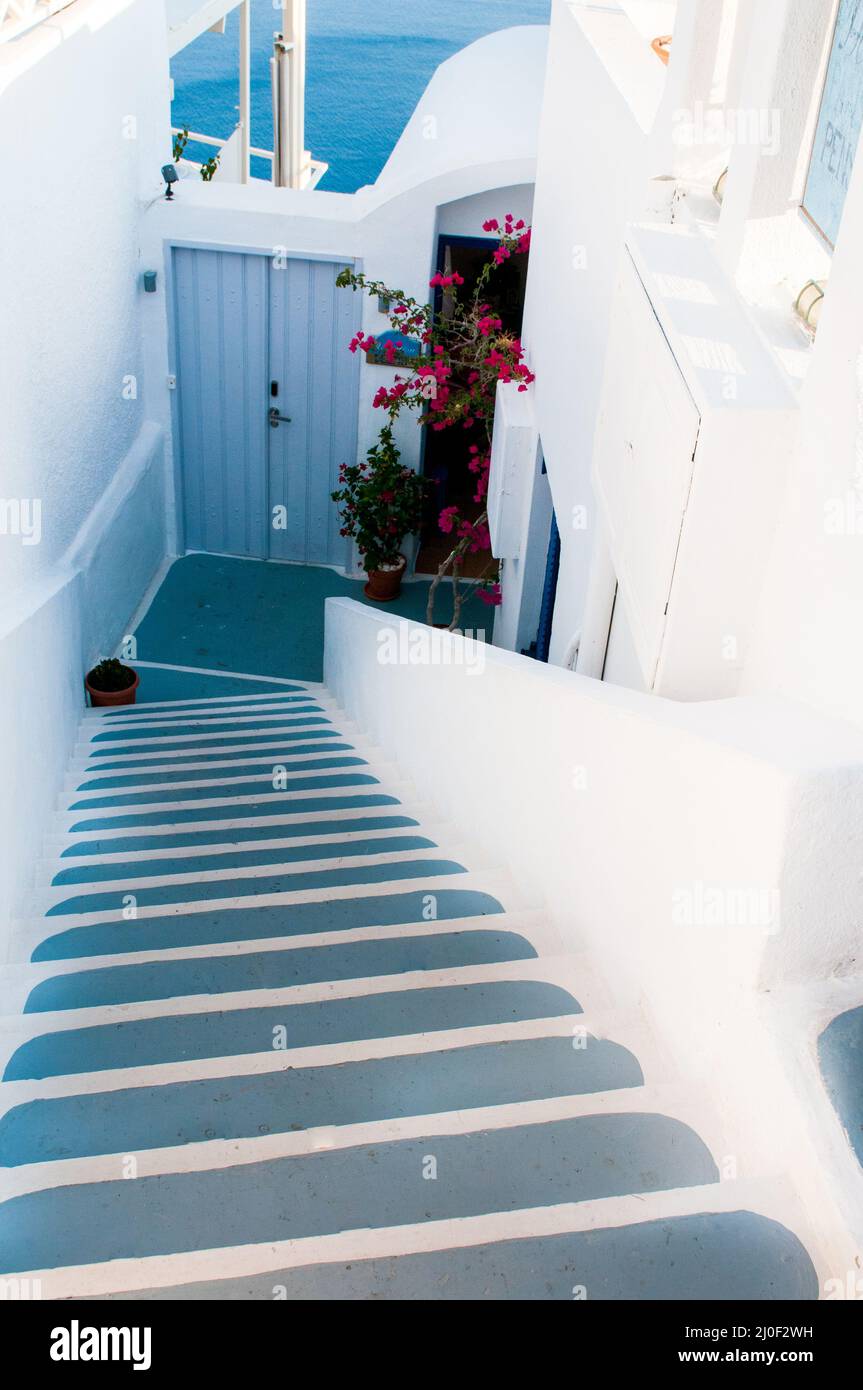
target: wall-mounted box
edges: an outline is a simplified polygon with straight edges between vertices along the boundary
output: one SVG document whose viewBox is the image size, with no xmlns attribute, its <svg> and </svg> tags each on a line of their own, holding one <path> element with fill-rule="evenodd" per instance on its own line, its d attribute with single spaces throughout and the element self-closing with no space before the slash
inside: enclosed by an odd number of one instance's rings
<svg viewBox="0 0 863 1390">
<path fill-rule="evenodd" d="M 798 419 L 797 401 L 788 380 L 755 329 L 739 297 L 721 273 L 707 241 L 693 228 L 666 225 L 631 228 L 616 287 L 602 395 L 594 444 L 593 473 L 597 501 L 617 579 L 618 613 L 622 604 L 646 690 L 678 699 L 719 698 L 736 694 L 786 480 Z"/>
<path fill-rule="evenodd" d="M 516 383 L 499 383 L 497 389 L 488 496 L 488 514 L 493 556 L 498 559 L 517 559 L 520 553 L 526 513 L 530 500 L 538 443 L 538 433 L 531 387 L 521 392 Z"/>
</svg>

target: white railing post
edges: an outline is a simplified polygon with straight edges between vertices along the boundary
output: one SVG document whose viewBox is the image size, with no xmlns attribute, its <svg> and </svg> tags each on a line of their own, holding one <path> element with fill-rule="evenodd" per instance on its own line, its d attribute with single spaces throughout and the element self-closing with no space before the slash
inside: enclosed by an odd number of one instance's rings
<svg viewBox="0 0 863 1390">
<path fill-rule="evenodd" d="M 241 182 L 246 183 L 250 177 L 251 122 L 250 77 L 251 50 L 250 13 L 251 8 L 249 0 L 242 0 L 239 16 L 239 109 Z"/>
</svg>

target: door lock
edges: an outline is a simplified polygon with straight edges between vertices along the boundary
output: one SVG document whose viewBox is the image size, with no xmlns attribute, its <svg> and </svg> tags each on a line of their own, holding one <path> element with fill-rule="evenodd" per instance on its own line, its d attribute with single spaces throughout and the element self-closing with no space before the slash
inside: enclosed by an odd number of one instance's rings
<svg viewBox="0 0 863 1390">
<path fill-rule="evenodd" d="M 280 414 L 277 407 L 272 407 L 268 413 L 270 428 L 277 429 L 280 423 L 291 423 L 291 418 Z"/>
</svg>

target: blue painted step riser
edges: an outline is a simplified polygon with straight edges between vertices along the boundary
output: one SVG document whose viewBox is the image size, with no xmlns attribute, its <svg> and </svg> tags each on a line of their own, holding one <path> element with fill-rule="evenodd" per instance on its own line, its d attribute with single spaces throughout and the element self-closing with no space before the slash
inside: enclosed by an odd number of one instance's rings
<svg viewBox="0 0 863 1390">
<path fill-rule="evenodd" d="M 799 1239 L 777 1222 L 745 1210 L 680 1216 L 634 1224 L 374 1259 L 311 1265 L 225 1279 L 115 1295 L 115 1300 L 271 1301 L 277 1297 L 289 1301 L 546 1301 L 617 1301 L 742 1302 L 811 1301 L 819 1297 L 819 1277 Z"/>
<path fill-rule="evenodd" d="M 437 848 L 433 841 L 425 837 L 405 835 L 299 846 L 291 846 L 262 850 L 249 849 L 199 857 L 128 861 L 102 865 L 88 865 L 62 871 L 52 881 L 56 886 L 105 882 L 134 881 L 146 877 L 207 874 L 228 869 L 244 869 L 260 865 L 284 865 L 294 862 L 401 852 Z"/>
<path fill-rule="evenodd" d="M 36 962 L 169 949 L 177 947 L 295 937 L 329 932 L 498 915 L 505 911 L 498 899 L 487 893 L 466 889 L 435 886 L 433 892 L 423 890 L 357 898 L 344 896 L 320 902 L 258 907 L 251 903 L 229 909 L 213 909 L 138 922 L 118 918 L 105 922 L 72 928 L 47 937 L 33 951 L 31 959 Z"/>
<path fill-rule="evenodd" d="M 467 872 L 464 866 L 450 860 L 419 859 L 408 861 L 394 860 L 378 865 L 357 864 L 343 869 L 286 872 L 247 879 L 232 879 L 216 881 L 136 887 L 134 894 L 140 922 L 143 909 L 187 902 L 219 901 L 281 893 L 298 893 L 420 878 L 430 879 Z M 89 893 L 61 900 L 48 908 L 44 916 L 51 917 L 83 913 L 108 912 L 119 913 L 128 905 L 121 890 Z"/>
<path fill-rule="evenodd" d="M 225 707 L 201 706 L 189 706 L 171 709 L 157 709 L 150 706 L 136 706 L 122 721 L 122 727 L 128 728 L 143 724 L 169 724 L 179 722 L 198 722 L 231 717 L 245 718 L 261 714 L 280 713 L 313 703 L 320 705 L 320 700 L 315 696 L 301 693 L 283 695 L 271 700 L 263 701 L 259 699 L 234 703 Z M 110 719 L 85 723 L 84 732 L 107 732 L 112 725 Z"/>
<path fill-rule="evenodd" d="M 98 839 L 76 841 L 62 850 L 61 860 L 107 854 L 181 850 L 210 845 L 228 845 L 253 844 L 257 840 L 336 837 L 345 834 L 418 827 L 418 822 L 409 816 L 389 815 L 298 822 L 278 825 L 268 824 L 252 827 L 231 826 L 203 831 L 111 837 L 107 835 Z"/>
<path fill-rule="evenodd" d="M 590 1038 L 576 1051 L 570 1039 L 553 1037 L 492 1044 L 255 1075 L 180 1083 L 38 1101 L 15 1107 L 0 1119 L 0 1165 L 7 1167 L 62 1159 L 172 1147 L 215 1139 L 238 1140 L 327 1126 L 338 1126 L 504 1105 L 641 1086 L 643 1078 L 638 1062 L 624 1047 Z"/>
<path fill-rule="evenodd" d="M 402 990 L 307 1003 L 237 1009 L 216 1013 L 173 1014 L 48 1033 L 24 1042 L 9 1059 L 3 1080 L 20 1080 L 209 1058 L 272 1053 L 279 1046 L 290 1049 L 513 1022 L 522 1020 L 565 1017 L 581 1012 L 579 1003 L 567 991 L 544 982 L 526 980 Z"/>
<path fill-rule="evenodd" d="M 319 751 L 314 757 L 301 760 L 288 759 L 283 762 L 269 758 L 261 762 L 249 764 L 240 760 L 222 767 L 178 770 L 145 771 L 107 777 L 101 776 L 78 783 L 73 790 L 81 792 L 88 791 L 156 786 L 164 787 L 190 786 L 197 782 L 209 780 L 229 786 L 244 778 L 274 782 L 282 771 L 291 776 L 320 770 L 368 765 L 365 759 L 349 753 L 338 756 L 322 756 Z"/>
<path fill-rule="evenodd" d="M 224 756 L 226 752 L 253 750 L 263 746 L 268 752 L 271 747 L 283 743 L 318 741 L 328 742 L 335 739 L 343 739 L 344 735 L 332 726 L 324 725 L 296 730 L 276 730 L 266 734 L 246 736 L 217 741 L 209 740 L 182 741 L 178 743 L 176 757 L 200 758 L 205 757 L 218 758 Z M 126 751 L 112 747 L 97 747 L 92 749 L 79 761 L 92 766 L 94 770 L 104 766 L 109 767 L 146 765 L 151 761 L 162 759 L 165 755 L 157 749 L 149 747 Z M 108 762 L 116 758 L 119 762 Z"/>
<path fill-rule="evenodd" d="M 371 793 L 358 795 L 349 794 L 330 797 L 288 799 L 275 797 L 266 801 L 248 802 L 237 805 L 229 803 L 209 806 L 205 803 L 188 810 L 173 809 L 168 814 L 163 810 L 153 810 L 130 814 L 74 820 L 69 827 L 69 833 L 108 830 L 145 826 L 173 827 L 208 821 L 233 821 L 248 818 L 280 817 L 290 813 L 299 816 L 311 813 L 399 805 L 398 798 L 390 794 Z"/>
<path fill-rule="evenodd" d="M 156 770 L 183 773 L 187 776 L 218 775 L 223 768 L 228 776 L 238 764 L 253 767 L 281 764 L 286 766 L 292 763 L 299 766 L 314 758 L 334 757 L 346 754 L 361 756 L 353 745 L 339 740 L 323 742 L 247 749 L 239 748 L 232 752 L 206 753 L 200 756 L 173 757 L 166 762 L 157 756 L 141 760 L 83 764 L 69 781 L 70 788 L 74 790 L 85 778 L 113 776 L 152 776 Z"/>
<path fill-rule="evenodd" d="M 284 685 L 257 686 L 251 685 L 244 687 L 244 693 L 234 693 L 220 696 L 216 691 L 209 697 L 167 699 L 114 708 L 86 711 L 85 724 L 101 722 L 110 723 L 123 721 L 128 718 L 135 718 L 141 710 L 154 713 L 186 710 L 242 707 L 251 702 L 279 701 L 289 696 L 311 695 L 317 693 L 314 689 L 302 684 L 285 683 Z M 181 672 L 176 672 L 176 677 L 181 678 Z"/>
<path fill-rule="evenodd" d="M 272 791 L 272 774 L 233 783 L 228 786 L 220 785 L 177 789 L 175 793 L 168 789 L 164 791 L 121 793 L 110 796 L 92 796 L 74 801 L 69 807 L 69 812 L 97 809 L 166 803 L 175 804 L 215 799 L 225 801 L 234 796 L 252 796 L 267 789 L 265 794 L 277 794 L 287 799 L 295 792 L 336 787 L 347 787 L 361 785 L 377 785 L 380 780 L 376 777 L 360 772 L 353 773 L 290 777 L 284 790 Z"/>
<path fill-rule="evenodd" d="M 0 1206 L 0 1267 L 5 1274 L 59 1264 L 86 1263 L 300 1238 L 362 1228 L 406 1225 L 716 1182 L 719 1171 L 700 1139 L 683 1124 L 659 1115 L 597 1115 L 546 1124 L 377 1144 L 372 1148 L 336 1150 L 224 1169 L 64 1187 L 15 1198 Z"/>
<path fill-rule="evenodd" d="M 224 739 L 226 735 L 254 733 L 284 727 L 289 729 L 307 724 L 318 725 L 331 722 L 315 704 L 297 708 L 289 714 L 253 716 L 198 723 L 192 722 L 170 727 L 141 727 L 101 732 L 93 737 L 92 746 L 107 745 L 129 747 L 140 744 L 159 746 L 160 742 L 220 738 Z"/>
<path fill-rule="evenodd" d="M 433 971 L 537 958 L 535 948 L 523 937 L 512 932 L 489 930 L 465 930 L 457 932 L 349 942 L 333 945 L 139 963 L 72 972 L 44 980 L 31 991 L 23 1012 L 28 1013 L 99 1007 L 172 998 L 263 989 L 267 990 L 420 971 Z"/>
</svg>

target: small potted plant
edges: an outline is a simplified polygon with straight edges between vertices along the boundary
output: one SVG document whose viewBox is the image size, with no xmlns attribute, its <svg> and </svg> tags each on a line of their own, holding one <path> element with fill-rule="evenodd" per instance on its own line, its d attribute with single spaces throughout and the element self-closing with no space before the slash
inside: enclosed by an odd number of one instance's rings
<svg viewBox="0 0 863 1390">
<path fill-rule="evenodd" d="M 367 597 L 379 602 L 390 602 L 398 596 L 407 561 L 400 549 L 405 537 L 419 529 L 429 482 L 400 462 L 400 453 L 393 440 L 392 428 L 388 425 L 382 429 L 378 442 L 369 450 L 365 462 L 353 465 L 342 465 L 339 472 L 340 488 L 332 493 L 332 499 L 339 504 L 339 514 L 342 521 L 341 535 L 355 540 L 368 578 L 364 590 Z"/>
<path fill-rule="evenodd" d="M 135 703 L 136 693 L 139 683 L 139 676 L 132 668 L 125 665 L 115 658 L 101 661 L 86 674 L 85 685 L 93 707 L 127 705 Z"/>
</svg>

